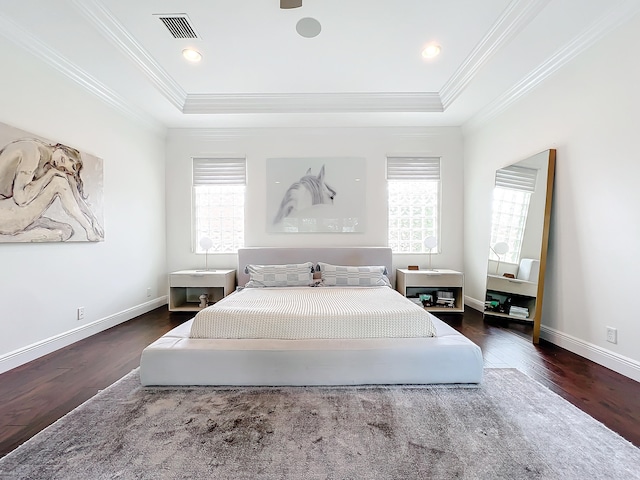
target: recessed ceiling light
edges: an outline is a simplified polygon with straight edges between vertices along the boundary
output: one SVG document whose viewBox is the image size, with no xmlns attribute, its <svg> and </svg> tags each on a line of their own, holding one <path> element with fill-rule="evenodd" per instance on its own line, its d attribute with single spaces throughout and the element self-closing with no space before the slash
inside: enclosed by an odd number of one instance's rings
<svg viewBox="0 0 640 480">
<path fill-rule="evenodd" d="M 422 57 L 425 58 L 433 58 L 439 55 L 441 51 L 441 49 L 440 45 L 436 44 L 430 44 L 423 49 L 422 53 Z"/>
<path fill-rule="evenodd" d="M 182 51 L 183 57 L 189 61 L 193 62 L 197 62 L 201 61 L 202 57 L 201 53 L 196 50 L 187 48 Z"/>
</svg>

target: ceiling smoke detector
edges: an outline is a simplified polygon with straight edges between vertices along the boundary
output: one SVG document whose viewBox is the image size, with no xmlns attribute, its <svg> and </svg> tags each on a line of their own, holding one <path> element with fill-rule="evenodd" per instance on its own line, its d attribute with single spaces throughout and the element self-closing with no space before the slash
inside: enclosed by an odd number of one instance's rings
<svg viewBox="0 0 640 480">
<path fill-rule="evenodd" d="M 306 17 L 299 20 L 296 25 L 296 29 L 297 33 L 303 37 L 307 38 L 311 38 L 315 37 L 320 34 L 321 30 L 321 25 L 319 21 L 315 19 L 310 17 Z"/>
</svg>

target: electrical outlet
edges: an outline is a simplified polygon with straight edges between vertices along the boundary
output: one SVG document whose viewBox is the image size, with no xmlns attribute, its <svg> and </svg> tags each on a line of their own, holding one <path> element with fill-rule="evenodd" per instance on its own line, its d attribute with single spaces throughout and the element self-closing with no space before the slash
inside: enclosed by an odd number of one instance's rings
<svg viewBox="0 0 640 480">
<path fill-rule="evenodd" d="M 84 318 L 85 311 L 84 307 L 78 307 L 77 310 L 77 320 L 83 320 Z"/>
<path fill-rule="evenodd" d="M 611 343 L 617 344 L 617 328 L 607 327 L 607 335 L 606 340 Z"/>
<path fill-rule="evenodd" d="M 151 297 L 151 288 L 147 288 L 147 297 Z"/>
</svg>

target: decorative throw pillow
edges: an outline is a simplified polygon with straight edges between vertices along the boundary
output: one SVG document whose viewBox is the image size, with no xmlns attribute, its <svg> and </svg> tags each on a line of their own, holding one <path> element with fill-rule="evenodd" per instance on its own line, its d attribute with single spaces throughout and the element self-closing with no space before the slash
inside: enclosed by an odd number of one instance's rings
<svg viewBox="0 0 640 480">
<path fill-rule="evenodd" d="M 322 274 L 322 279 L 325 286 L 391 286 L 390 282 L 386 275 L 386 267 L 382 266 L 343 266 L 335 265 L 319 262 L 318 267 Z"/>
<path fill-rule="evenodd" d="M 247 265 L 244 272 L 250 275 L 250 281 L 244 286 L 249 288 L 272 287 L 310 286 L 313 282 L 313 262 L 298 264 L 276 265 Z"/>
</svg>

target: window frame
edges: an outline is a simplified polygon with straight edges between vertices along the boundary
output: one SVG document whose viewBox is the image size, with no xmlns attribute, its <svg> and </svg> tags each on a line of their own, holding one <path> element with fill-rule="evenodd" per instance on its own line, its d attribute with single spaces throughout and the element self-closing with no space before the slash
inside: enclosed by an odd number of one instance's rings
<svg viewBox="0 0 640 480">
<path fill-rule="evenodd" d="M 490 235 L 490 247 L 492 251 L 495 244 L 503 241 L 509 246 L 509 250 L 501 260 L 503 263 L 518 264 L 522 249 L 526 227 L 530 211 L 531 196 L 535 192 L 538 170 L 527 166 L 515 165 L 510 165 L 497 170 L 494 189 L 492 195 L 492 217 Z M 519 207 L 520 212 L 517 216 L 520 220 L 519 224 L 495 222 L 494 217 L 499 214 L 500 218 L 506 215 L 509 209 L 503 207 L 508 204 Z M 521 197 L 519 202 L 514 201 L 516 193 L 511 194 L 512 201 L 500 200 L 495 199 L 500 191 L 503 197 L 509 192 L 516 192 Z M 517 238 L 510 233 L 514 231 L 520 232 Z M 510 213 L 510 219 L 516 216 Z M 508 231 L 508 235 L 503 235 L 504 231 Z M 499 256 L 493 251 L 494 256 Z"/>
<path fill-rule="evenodd" d="M 442 223 L 442 183 L 441 166 L 442 160 L 441 156 L 423 155 L 402 156 L 398 155 L 388 155 L 386 169 L 387 191 L 387 243 L 392 249 L 393 254 L 405 254 L 414 255 L 431 253 L 436 254 L 441 252 L 440 243 Z M 412 251 L 410 246 L 410 251 L 395 251 L 391 238 L 391 217 L 390 188 L 391 182 L 413 182 L 417 183 L 434 182 L 436 190 L 435 195 L 436 203 L 434 215 L 434 232 L 431 233 L 422 228 L 423 234 L 420 243 L 420 251 Z M 437 246 L 430 251 L 424 246 L 425 238 L 432 235 L 437 239 Z M 420 217 L 426 219 L 429 217 Z"/>
<path fill-rule="evenodd" d="M 232 254 L 237 253 L 237 249 L 244 247 L 244 241 L 246 221 L 246 156 L 236 155 L 238 156 L 191 156 L 191 243 L 192 254 Z M 207 252 L 200 247 L 198 234 L 197 201 L 197 187 L 204 186 L 241 186 L 243 190 L 242 221 L 242 240 L 235 250 L 225 251 L 216 251 L 214 247 Z M 202 169 L 203 165 L 206 170 L 209 166 L 209 174 L 203 173 Z"/>
</svg>

